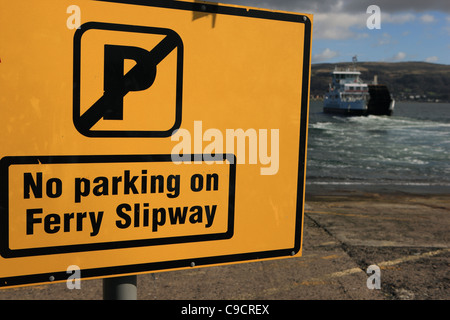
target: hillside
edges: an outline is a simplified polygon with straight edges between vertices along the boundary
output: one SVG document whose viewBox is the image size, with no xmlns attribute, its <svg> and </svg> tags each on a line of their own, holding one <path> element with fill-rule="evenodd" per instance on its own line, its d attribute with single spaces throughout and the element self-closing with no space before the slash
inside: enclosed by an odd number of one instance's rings
<svg viewBox="0 0 450 320">
<path fill-rule="evenodd" d="M 446 65 L 422 62 L 399 62 L 395 63 L 381 62 L 357 62 L 357 68 L 362 72 L 361 77 L 364 81 L 371 82 L 376 74 L 377 75 L 379 84 L 386 84 L 396 100 L 444 101 L 450 101 L 450 65 Z M 331 72 L 336 66 L 343 67 L 351 65 L 351 63 L 322 63 L 318 64 L 312 64 L 311 77 L 311 96 L 321 96 L 327 91 L 328 85 L 331 81 Z"/>
</svg>

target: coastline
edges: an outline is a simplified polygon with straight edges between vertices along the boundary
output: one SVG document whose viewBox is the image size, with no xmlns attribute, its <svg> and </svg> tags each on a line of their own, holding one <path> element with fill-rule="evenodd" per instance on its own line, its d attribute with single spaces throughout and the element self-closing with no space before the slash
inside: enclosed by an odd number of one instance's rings
<svg viewBox="0 0 450 320">
<path fill-rule="evenodd" d="M 446 197 L 450 198 L 450 186 L 432 185 L 428 185 L 425 187 L 422 185 L 382 185 L 344 184 L 310 184 L 306 183 L 305 190 L 305 200 L 312 199 L 319 197 L 321 198 L 329 196 L 333 197 L 340 196 L 338 197 L 357 198 L 371 198 L 403 196 L 414 197 Z"/>
</svg>

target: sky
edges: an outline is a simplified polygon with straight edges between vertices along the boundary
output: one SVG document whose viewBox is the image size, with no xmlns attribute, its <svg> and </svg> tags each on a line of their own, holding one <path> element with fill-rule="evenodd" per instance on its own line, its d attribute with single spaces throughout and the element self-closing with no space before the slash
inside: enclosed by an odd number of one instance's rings
<svg viewBox="0 0 450 320">
<path fill-rule="evenodd" d="M 312 63 L 323 63 L 350 62 L 356 54 L 358 61 L 388 62 L 421 61 L 450 65 L 450 1 L 446 0 L 327 0 L 320 1 L 305 0 L 219 0 L 220 3 L 242 5 L 252 7 L 303 13 L 309 13 L 314 15 L 313 30 Z M 377 5 L 380 11 L 379 28 L 368 28 L 367 19 L 372 27 L 376 21 L 373 11 L 366 12 L 370 5 Z"/>
</svg>

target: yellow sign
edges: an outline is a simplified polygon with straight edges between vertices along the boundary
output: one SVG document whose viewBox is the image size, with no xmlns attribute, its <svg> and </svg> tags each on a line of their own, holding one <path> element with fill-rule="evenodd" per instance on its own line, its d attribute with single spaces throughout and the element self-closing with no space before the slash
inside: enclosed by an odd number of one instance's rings
<svg viewBox="0 0 450 320">
<path fill-rule="evenodd" d="M 0 130 L 0 287 L 6 287 L 66 280 L 68 267 L 78 266 L 83 279 L 114 275 L 139 273 L 301 255 L 309 92 L 312 16 L 308 15 L 191 1 L 173 1 L 154 4 L 145 1 L 37 0 L 11 2 L 0 0 L 0 103 L 1 107 Z"/>
</svg>

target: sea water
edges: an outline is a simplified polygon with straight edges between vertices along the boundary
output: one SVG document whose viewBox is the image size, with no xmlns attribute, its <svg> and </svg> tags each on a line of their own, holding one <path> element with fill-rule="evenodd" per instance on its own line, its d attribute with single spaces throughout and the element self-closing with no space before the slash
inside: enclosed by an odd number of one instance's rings
<svg viewBox="0 0 450 320">
<path fill-rule="evenodd" d="M 321 189 L 335 191 L 342 189 L 350 189 L 406 191 L 413 189 L 417 192 L 429 193 L 427 192 L 450 193 L 450 103 L 397 102 L 392 116 L 342 116 L 322 113 L 323 101 L 310 101 L 309 130 L 307 156 L 306 191 Z"/>
</svg>

